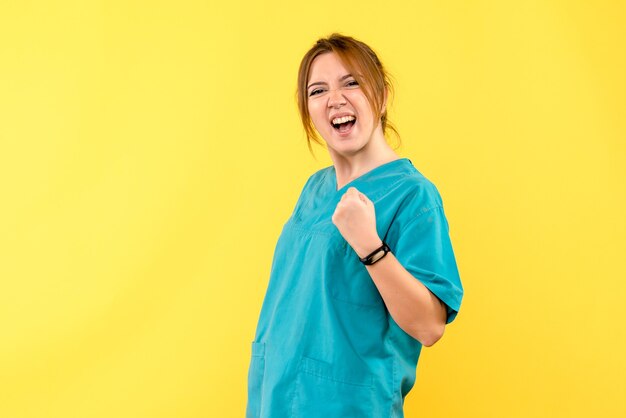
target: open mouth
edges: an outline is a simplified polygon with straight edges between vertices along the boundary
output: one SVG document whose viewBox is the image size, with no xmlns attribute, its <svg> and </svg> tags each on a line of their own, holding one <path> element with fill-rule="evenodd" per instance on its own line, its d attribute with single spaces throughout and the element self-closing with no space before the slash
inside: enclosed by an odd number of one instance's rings
<svg viewBox="0 0 626 418">
<path fill-rule="evenodd" d="M 344 117 L 336 119 L 333 123 L 332 121 L 331 124 L 335 130 L 336 130 L 340 133 L 346 133 L 350 131 L 354 125 L 357 119 L 353 116 L 346 116 Z"/>
</svg>

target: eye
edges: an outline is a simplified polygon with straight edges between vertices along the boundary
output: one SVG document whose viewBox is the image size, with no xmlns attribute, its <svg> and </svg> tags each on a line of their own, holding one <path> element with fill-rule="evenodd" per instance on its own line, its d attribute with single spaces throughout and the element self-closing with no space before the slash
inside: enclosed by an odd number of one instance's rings
<svg viewBox="0 0 626 418">
<path fill-rule="evenodd" d="M 317 94 L 323 90 L 321 89 L 316 89 L 312 91 L 311 92 L 309 95 L 309 96 L 313 96 L 313 95 Z"/>
<path fill-rule="evenodd" d="M 353 80 L 347 83 L 349 84 L 346 85 L 351 86 L 358 86 L 358 82 L 355 80 Z"/>
</svg>

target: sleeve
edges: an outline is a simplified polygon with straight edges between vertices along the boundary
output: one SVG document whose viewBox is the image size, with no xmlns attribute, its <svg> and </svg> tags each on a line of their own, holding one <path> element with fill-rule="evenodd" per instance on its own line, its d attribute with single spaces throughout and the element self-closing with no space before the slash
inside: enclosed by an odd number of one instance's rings
<svg viewBox="0 0 626 418">
<path fill-rule="evenodd" d="M 419 213 L 407 216 L 405 222 L 399 221 L 397 239 L 391 251 L 406 270 L 422 283 L 446 305 L 447 313 L 446 325 L 454 320 L 460 308 L 463 291 L 449 234 L 449 226 L 441 202 L 427 209 L 423 208 Z"/>
</svg>

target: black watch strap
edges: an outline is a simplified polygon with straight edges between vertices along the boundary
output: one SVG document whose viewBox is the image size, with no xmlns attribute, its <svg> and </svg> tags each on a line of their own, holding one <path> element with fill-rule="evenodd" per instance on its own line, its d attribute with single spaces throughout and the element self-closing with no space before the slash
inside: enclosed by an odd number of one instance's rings
<svg viewBox="0 0 626 418">
<path fill-rule="evenodd" d="M 391 251 L 388 245 L 382 240 L 382 245 L 371 253 L 365 257 L 359 259 L 364 265 L 371 265 L 377 262 L 384 257 Z"/>
</svg>

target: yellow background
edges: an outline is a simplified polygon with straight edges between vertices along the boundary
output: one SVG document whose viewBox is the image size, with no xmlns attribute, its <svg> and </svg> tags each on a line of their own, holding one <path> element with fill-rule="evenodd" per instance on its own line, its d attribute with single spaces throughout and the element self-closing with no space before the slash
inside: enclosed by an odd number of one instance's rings
<svg viewBox="0 0 626 418">
<path fill-rule="evenodd" d="M 175 1 L 4 1 L 0 10 L 0 417 L 243 417 L 250 347 L 267 282 L 275 242 L 309 174 L 331 163 L 325 150 L 317 147 L 316 160 L 308 153 L 294 100 L 296 73 L 301 57 L 317 38 L 338 31 L 365 41 L 375 49 L 396 80 L 397 96 L 389 111 L 404 140 L 399 152 L 437 185 L 443 197 L 465 293 L 460 315 L 436 345 L 423 351 L 414 388 L 405 401 L 406 417 L 626 417 L 626 264 L 626 5 L 619 1 L 501 1 L 403 2 Z"/>
</svg>

